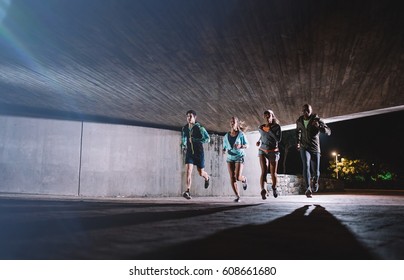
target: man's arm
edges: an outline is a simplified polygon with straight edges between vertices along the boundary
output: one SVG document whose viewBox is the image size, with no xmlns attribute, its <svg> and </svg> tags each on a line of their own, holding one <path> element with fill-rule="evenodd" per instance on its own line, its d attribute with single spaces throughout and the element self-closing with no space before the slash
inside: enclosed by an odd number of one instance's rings
<svg viewBox="0 0 404 280">
<path fill-rule="evenodd" d="M 204 127 L 200 125 L 199 127 L 202 138 L 198 139 L 199 138 L 192 138 L 192 141 L 196 142 L 209 143 L 210 141 L 210 137 L 208 133 Z"/>
<path fill-rule="evenodd" d="M 201 142 L 204 143 L 209 143 L 210 141 L 210 137 L 208 133 L 204 127 L 201 127 L 201 131 L 202 137 Z"/>
<path fill-rule="evenodd" d="M 299 151 L 301 146 L 302 133 L 302 129 L 299 124 L 299 121 L 297 121 L 296 124 L 296 138 L 297 140 L 296 147 Z"/>
<path fill-rule="evenodd" d="M 187 139 L 185 133 L 184 128 L 182 128 L 181 133 L 181 141 L 180 146 L 183 150 L 184 149 L 188 146 L 186 146 Z"/>
<path fill-rule="evenodd" d="M 320 118 L 318 122 L 319 124 L 319 131 L 322 133 L 324 133 L 329 136 L 330 134 L 331 136 L 331 130 Z"/>
</svg>

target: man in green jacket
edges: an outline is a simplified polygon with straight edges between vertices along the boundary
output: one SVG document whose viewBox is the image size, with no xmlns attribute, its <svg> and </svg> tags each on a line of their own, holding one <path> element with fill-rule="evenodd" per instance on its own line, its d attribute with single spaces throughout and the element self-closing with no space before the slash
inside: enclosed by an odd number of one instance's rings
<svg viewBox="0 0 404 280">
<path fill-rule="evenodd" d="M 208 173 L 204 169 L 205 165 L 204 158 L 204 154 L 203 143 L 209 143 L 210 139 L 209 135 L 204 127 L 200 123 L 196 122 L 196 112 L 193 110 L 186 111 L 187 123 L 182 129 L 182 136 L 181 147 L 186 150 L 185 161 L 187 177 L 186 187 L 186 191 L 183 193 L 183 197 L 187 199 L 191 199 L 190 191 L 192 180 L 191 176 L 193 170 L 193 166 L 196 164 L 199 175 L 205 179 L 205 188 L 209 187 L 210 179 Z"/>
</svg>

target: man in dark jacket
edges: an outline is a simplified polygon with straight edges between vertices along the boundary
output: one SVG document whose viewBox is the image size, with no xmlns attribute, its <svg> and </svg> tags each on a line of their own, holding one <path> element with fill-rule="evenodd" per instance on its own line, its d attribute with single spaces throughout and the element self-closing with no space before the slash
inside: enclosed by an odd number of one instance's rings
<svg viewBox="0 0 404 280">
<path fill-rule="evenodd" d="M 303 165 L 303 175 L 306 191 L 305 193 L 307 197 L 311 198 L 313 192 L 317 192 L 319 187 L 318 181 L 320 174 L 320 133 L 324 133 L 327 135 L 331 135 L 331 129 L 321 120 L 317 114 L 313 114 L 311 105 L 305 104 L 302 111 L 303 115 L 299 117 L 296 123 L 297 143 L 297 148 L 300 152 Z"/>
</svg>

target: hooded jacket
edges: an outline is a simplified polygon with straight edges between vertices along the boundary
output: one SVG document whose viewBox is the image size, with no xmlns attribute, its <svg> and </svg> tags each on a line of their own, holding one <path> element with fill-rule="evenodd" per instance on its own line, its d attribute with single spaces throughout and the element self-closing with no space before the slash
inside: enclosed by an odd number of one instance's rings
<svg viewBox="0 0 404 280">
<path fill-rule="evenodd" d="M 192 127 L 193 128 L 189 129 L 189 125 L 187 124 L 183 127 L 182 128 L 182 138 L 181 145 L 182 147 L 187 149 L 187 153 L 196 154 L 203 152 L 203 143 L 209 143 L 210 141 L 210 137 L 206 130 L 200 123 L 196 122 Z M 189 138 L 192 138 L 192 144 L 189 140 Z"/>
<path fill-rule="evenodd" d="M 317 114 L 311 114 L 308 120 L 307 128 L 304 124 L 304 117 L 302 116 L 299 117 L 296 123 L 296 129 L 297 143 L 300 144 L 300 147 L 307 150 L 311 152 L 316 152 L 321 153 L 320 145 L 320 141 L 319 137 L 320 133 L 324 133 L 327 135 L 331 135 L 331 129 L 321 120 Z M 319 127 L 317 127 L 313 124 L 317 121 L 319 123 Z"/>
<path fill-rule="evenodd" d="M 229 139 L 229 137 L 230 133 L 226 133 L 223 139 L 223 149 L 227 151 L 227 160 L 230 161 L 239 159 L 245 156 L 245 149 L 237 149 L 233 147 L 235 146 L 231 146 Z M 248 146 L 248 142 L 247 139 L 242 131 L 238 131 L 238 133 L 234 143 L 234 145 L 238 144 L 240 145 L 244 145 Z"/>
<path fill-rule="evenodd" d="M 270 129 L 268 132 L 264 131 L 264 125 L 259 126 L 260 140 L 261 142 L 260 149 L 265 150 L 274 150 L 278 148 L 278 143 L 280 142 L 282 137 L 282 133 L 280 125 L 275 123 L 270 125 Z"/>
</svg>

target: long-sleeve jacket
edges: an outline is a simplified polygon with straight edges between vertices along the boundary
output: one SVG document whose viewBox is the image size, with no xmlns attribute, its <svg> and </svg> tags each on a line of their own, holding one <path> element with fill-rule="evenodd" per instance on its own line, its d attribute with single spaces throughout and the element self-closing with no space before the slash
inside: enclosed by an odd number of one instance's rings
<svg viewBox="0 0 404 280">
<path fill-rule="evenodd" d="M 210 141 L 210 137 L 206 130 L 200 123 L 196 122 L 192 127 L 193 128 L 189 128 L 189 126 L 187 123 L 182 129 L 182 136 L 181 147 L 185 148 L 187 149 L 187 153 L 189 153 L 193 154 L 203 152 L 203 143 L 209 143 Z M 192 144 L 189 140 L 190 137 L 192 140 Z"/>
<path fill-rule="evenodd" d="M 298 144 L 300 144 L 300 147 L 305 149 L 311 152 L 321 152 L 320 145 L 320 139 L 319 137 L 320 133 L 324 133 L 327 135 L 331 135 L 331 129 L 320 119 L 318 115 L 313 114 L 309 117 L 307 127 L 304 124 L 304 117 L 302 116 L 299 117 L 296 123 L 296 133 Z M 314 126 L 314 122 L 318 122 L 319 127 Z"/>
<path fill-rule="evenodd" d="M 258 128 L 261 137 L 260 138 L 261 143 L 260 148 L 262 150 L 266 150 L 266 151 L 270 150 L 274 150 L 278 148 L 278 144 L 281 140 L 282 136 L 281 128 L 280 125 L 276 124 L 271 124 L 270 127 L 269 131 L 267 133 L 264 129 L 264 125 L 262 125 Z"/>
<path fill-rule="evenodd" d="M 234 143 L 233 146 L 230 144 L 229 137 L 229 133 L 226 133 L 223 139 L 223 149 L 227 151 L 227 160 L 236 160 L 240 158 L 241 157 L 245 156 L 245 149 L 238 149 L 234 148 L 234 145 L 243 145 L 248 146 L 248 142 L 247 139 L 242 131 L 239 131 Z"/>
</svg>

